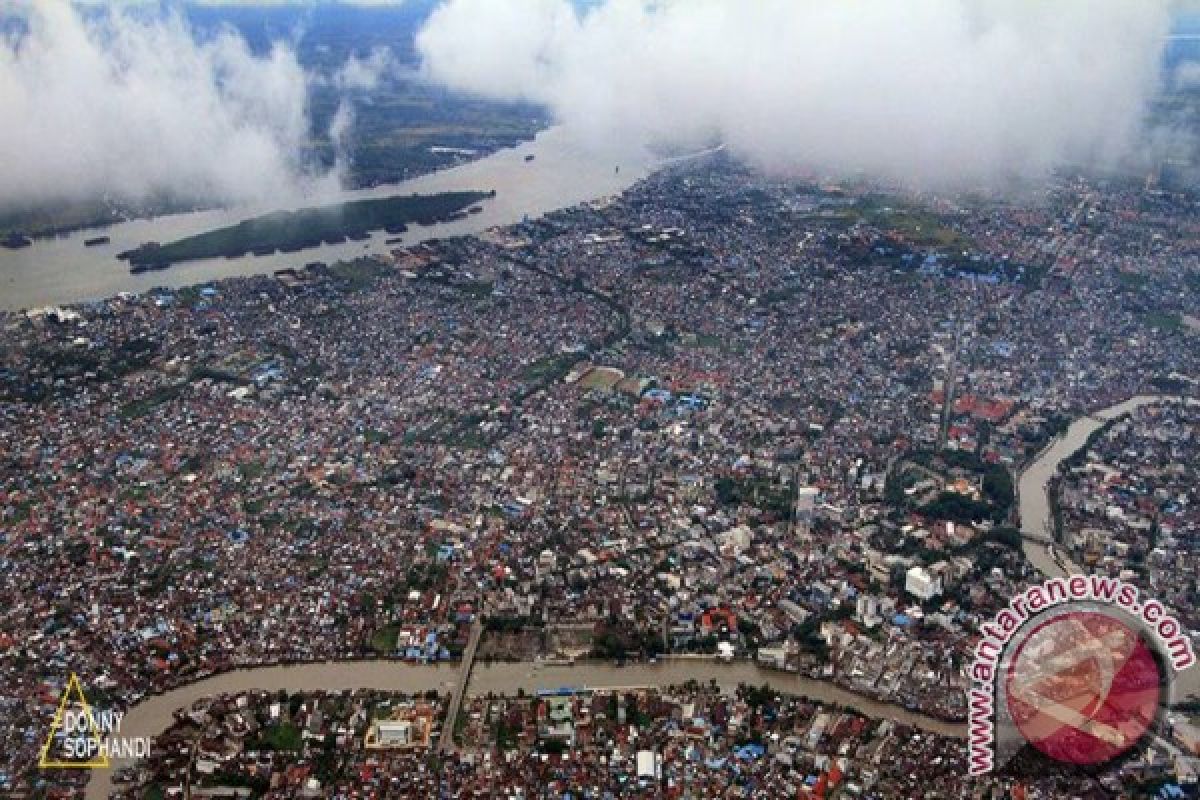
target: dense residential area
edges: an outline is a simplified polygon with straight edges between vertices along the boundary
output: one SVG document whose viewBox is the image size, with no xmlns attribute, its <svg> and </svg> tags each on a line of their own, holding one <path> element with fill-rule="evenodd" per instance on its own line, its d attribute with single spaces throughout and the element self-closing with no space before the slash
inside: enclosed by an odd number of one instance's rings
<svg viewBox="0 0 1200 800">
<path fill-rule="evenodd" d="M 1135 571 L 1153 593 L 1181 611 L 1181 619 L 1191 631 L 1200 627 L 1197 552 L 1190 544 L 1200 519 L 1196 495 L 1198 461 L 1196 447 L 1200 408 L 1193 404 L 1172 403 L 1139 410 L 1129 417 L 1115 421 L 1093 435 L 1088 444 L 1062 472 L 1058 495 L 1058 523 L 1064 532 L 1063 541 L 1077 560 L 1093 568 L 1110 569 L 1114 567 Z"/>
<path fill-rule="evenodd" d="M 384 659 L 416 669 L 460 661 L 481 627 L 477 662 L 626 665 L 692 659 L 712 670 L 755 662 L 766 676 L 789 673 L 949 725 L 965 722 L 967 669 L 982 623 L 1040 574 L 1025 557 L 1014 489 L 1019 472 L 1072 420 L 1136 395 L 1195 396 L 1197 275 L 1193 201 L 1152 187 L 1100 184 L 1069 175 L 1026 206 L 898 196 L 881 187 L 767 180 L 719 154 L 657 173 L 623 194 L 473 237 L 436 240 L 378 257 L 4 315 L 0 343 L 0 620 L 0 788 L 16 796 L 51 796 L 88 776 L 32 770 L 69 672 L 117 707 L 236 668 L 315 661 Z M 427 796 L 438 779 L 493 795 L 539 769 L 536 787 L 596 785 L 593 796 L 681 791 L 697 781 L 745 796 L 899 797 L 936 783 L 947 798 L 992 791 L 954 782 L 966 757 L 960 741 L 765 690 L 716 695 L 703 688 L 604 694 L 579 685 L 562 700 L 466 693 L 451 760 L 430 761 L 433 747 L 386 757 L 360 744 L 375 700 L 354 697 L 224 698 L 188 713 L 133 784 L 178 796 L 180 782 L 155 772 L 182 759 L 193 732 L 206 746 L 188 775 L 241 775 L 260 796 L 322 796 L 330 786 L 363 785 L 363 796 Z M 1195 410 L 1167 402 L 1116 422 L 1054 483 L 1064 549 L 1113 576 L 1133 570 L 1195 628 Z M 1180 717 L 1181 742 L 1094 781 L 1089 797 L 1174 776 L 1194 786 L 1196 750 Z M 1013 796 L 1058 797 L 1058 773 L 986 783 Z M 433 687 L 423 725 L 442 730 L 446 687 Z M 557 714 L 588 721 L 546 749 Z M 945 784 L 903 766 L 945 764 Z"/>
<path fill-rule="evenodd" d="M 291 695 L 262 692 L 218 696 L 181 711 L 147 770 L 156 797 L 205 796 L 218 786 L 271 798 L 330 796 L 401 797 L 542 797 L 629 798 L 642 797 L 867 798 L 924 797 L 947 798 L 1095 796 L 1153 786 L 1164 765 L 1150 762 L 1134 765 L 1123 774 L 1044 776 L 1019 763 L 1007 777 L 973 780 L 958 768 L 960 741 L 758 687 L 740 686 L 727 691 L 695 682 L 681 685 L 623 690 L 549 690 L 534 694 L 474 697 L 455 723 L 463 741 L 460 752 L 434 755 L 425 741 L 436 705 L 424 696 L 356 692 Z M 131 799 L 146 796 L 141 788 L 120 795 Z"/>
<path fill-rule="evenodd" d="M 0 800 L 1200 800 L 1200 3 L 1172 0 L 0 0 L 0 508 Z"/>
</svg>

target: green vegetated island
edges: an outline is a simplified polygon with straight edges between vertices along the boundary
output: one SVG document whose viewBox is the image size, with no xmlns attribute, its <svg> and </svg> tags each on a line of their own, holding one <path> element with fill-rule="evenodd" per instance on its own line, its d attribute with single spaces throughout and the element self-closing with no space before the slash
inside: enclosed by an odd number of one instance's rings
<svg viewBox="0 0 1200 800">
<path fill-rule="evenodd" d="M 294 252 L 324 244 L 335 244 L 368 238 L 372 231 L 384 230 L 394 234 L 404 233 L 409 224 L 430 225 L 462 218 L 481 210 L 480 201 L 495 196 L 495 191 L 461 191 L 424 195 L 397 196 L 359 200 L 327 207 L 275 212 L 245 220 L 235 225 L 217 229 L 164 244 L 152 242 L 122 253 L 118 257 L 128 261 L 134 272 L 167 268 L 173 264 L 193 260 L 224 257 L 235 258 L 250 254 L 267 255 L 277 251 Z"/>
</svg>

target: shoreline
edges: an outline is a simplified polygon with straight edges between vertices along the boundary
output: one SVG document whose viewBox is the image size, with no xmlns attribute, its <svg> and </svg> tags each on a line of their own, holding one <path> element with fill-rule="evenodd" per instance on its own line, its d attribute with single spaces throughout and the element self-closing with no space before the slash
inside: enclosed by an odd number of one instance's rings
<svg viewBox="0 0 1200 800">
<path fill-rule="evenodd" d="M 61 238 L 89 231 L 102 231 L 122 223 L 150 221 L 163 217 L 185 214 L 231 210 L 238 206 L 215 202 L 198 202 L 164 203 L 159 206 L 134 209 L 135 203 L 130 204 L 131 208 L 110 209 L 107 216 L 100 216 L 80 222 L 57 224 L 30 230 L 14 227 L 10 229 L 0 229 L 0 236 L 8 234 L 20 234 L 35 242 L 42 240 Z M 532 142 L 550 127 L 541 127 L 527 135 L 514 136 L 512 143 L 489 149 L 476 150 L 475 154 L 458 162 L 425 169 L 418 169 L 398 180 L 372 183 L 367 181 L 355 180 L 352 175 L 341 188 L 341 192 L 362 192 L 386 189 L 390 186 L 399 186 L 409 181 L 423 178 L 459 168 L 490 157 L 504 150 L 516 148 Z M 438 145 L 428 145 L 434 149 Z"/>
<path fill-rule="evenodd" d="M 826 681 L 764 667 L 746 659 L 727 663 L 709 659 L 666 659 L 654 664 L 639 662 L 619 667 L 599 661 L 579 661 L 571 666 L 553 666 L 531 661 L 476 663 L 466 688 L 466 695 L 506 694 L 567 686 L 597 690 L 659 687 L 714 681 L 725 690 L 741 684 L 768 685 L 777 691 L 844 708 L 872 719 L 887 719 L 933 733 L 960 738 L 966 735 L 966 723 L 951 723 L 876 700 Z M 405 692 L 447 691 L 459 676 L 459 661 L 433 665 L 416 665 L 391 659 L 305 661 L 286 665 L 237 667 L 143 697 L 127 709 L 122 734 L 129 736 L 158 736 L 174 722 L 174 713 L 208 696 L 249 691 L 337 691 L 358 689 Z M 105 800 L 113 786 L 113 772 L 134 762 L 115 758 L 108 769 L 91 771 L 84 796 L 92 800 Z"/>
<path fill-rule="evenodd" d="M 535 138 L 465 163 L 400 182 L 362 189 L 321 192 L 269 204 L 191 212 L 129 221 L 36 241 L 20 250 L 0 250 L 0 309 L 14 313 L 51 306 L 67 306 L 99 301 L 124 293 L 143 294 L 157 288 L 177 289 L 235 277 L 265 275 L 313 261 L 334 262 L 381 255 L 431 239 L 473 235 L 534 219 L 550 212 L 615 196 L 657 170 L 713 152 L 716 148 L 671 158 L 658 158 L 643 150 L 610 145 L 605 147 L 581 140 L 570 131 L 558 125 L 539 132 Z M 237 224 L 263 214 L 366 200 L 477 190 L 481 185 L 498 193 L 478 214 L 406 232 L 401 238 L 378 230 L 365 239 L 324 245 L 294 252 L 194 260 L 176 264 L 168 271 L 130 274 L 128 265 L 116 256 L 150 242 L 172 242 Z M 86 248 L 83 240 L 98 235 L 98 230 L 111 239 L 108 243 Z M 529 154 L 537 154 L 533 162 L 524 161 Z"/>
<path fill-rule="evenodd" d="M 1053 538 L 1052 503 L 1050 496 L 1051 486 L 1061 464 L 1087 446 L 1090 438 L 1096 431 L 1144 407 L 1174 403 L 1200 405 L 1200 400 L 1185 395 L 1139 394 L 1104 408 L 1089 411 L 1074 419 L 1065 431 L 1050 441 L 1020 473 L 1017 483 L 1017 498 L 1023 552 L 1028 562 L 1045 578 L 1063 577 L 1069 574 L 1085 574 L 1089 571 L 1074 563 Z M 1178 700 L 1200 696 L 1200 669 L 1192 668 L 1176 676 L 1174 686 Z M 1055 557 L 1050 557 L 1049 548 L 1055 545 Z"/>
</svg>

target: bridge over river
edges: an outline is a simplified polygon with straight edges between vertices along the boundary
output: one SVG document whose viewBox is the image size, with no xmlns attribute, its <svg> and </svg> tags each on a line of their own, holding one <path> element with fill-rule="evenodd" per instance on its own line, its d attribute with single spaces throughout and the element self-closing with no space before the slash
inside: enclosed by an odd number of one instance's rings
<svg viewBox="0 0 1200 800">
<path fill-rule="evenodd" d="M 939 734 L 964 738 L 965 725 L 946 722 L 865 697 L 827 682 L 767 669 L 748 662 L 723 663 L 712 659 L 667 659 L 657 664 L 636 664 L 620 667 L 607 663 L 579 662 L 570 666 L 545 666 L 532 662 L 500 663 L 472 666 L 463 695 L 516 694 L 519 689 L 531 693 L 541 688 L 577 687 L 594 689 L 678 685 L 692 680 L 703 683 L 714 681 L 722 688 L 732 690 L 739 684 L 770 685 L 777 690 L 848 708 L 870 717 L 889 719 Z M 247 668 L 215 675 L 145 699 L 129 709 L 122 726 L 122 736 L 156 736 L 172 725 L 174 712 L 212 695 L 258 690 L 299 692 L 323 690 L 368 689 L 414 693 L 435 690 L 449 693 L 464 684 L 462 664 L 413 665 L 391 660 L 371 660 Z M 93 772 L 86 793 L 87 800 L 105 800 L 112 787 L 113 770 L 129 764 L 113 758 L 112 768 Z M 445 729 L 453 730 L 453 717 L 447 716 L 439 746 L 448 748 Z"/>
</svg>

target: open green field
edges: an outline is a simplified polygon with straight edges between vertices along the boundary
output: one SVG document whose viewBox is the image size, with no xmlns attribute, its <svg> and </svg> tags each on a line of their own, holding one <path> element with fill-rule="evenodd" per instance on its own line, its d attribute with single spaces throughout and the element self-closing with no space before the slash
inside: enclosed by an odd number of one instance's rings
<svg viewBox="0 0 1200 800">
<path fill-rule="evenodd" d="M 395 651 L 397 645 L 399 628 L 394 625 L 388 625 L 376 631 L 373 635 L 371 641 L 371 646 L 374 651 L 380 655 L 388 655 Z"/>
<path fill-rule="evenodd" d="M 972 244 L 970 240 L 944 223 L 936 214 L 918 209 L 902 207 L 891 208 L 876 206 L 869 206 L 862 211 L 866 220 L 876 227 L 899 234 L 916 246 L 943 248 L 950 250 L 960 250 L 969 249 Z"/>
<path fill-rule="evenodd" d="M 1167 311 L 1152 311 L 1143 314 L 1143 319 L 1146 325 L 1155 329 L 1166 332 L 1177 332 L 1183 330 L 1186 324 L 1183 315 L 1175 312 Z"/>
<path fill-rule="evenodd" d="M 326 243 L 341 242 L 348 238 L 365 238 L 369 232 L 390 228 L 398 229 L 411 223 L 426 224 L 443 221 L 494 194 L 476 191 L 366 199 L 329 207 L 276 212 L 242 221 L 236 225 L 210 231 L 163 245 L 147 244 L 121 255 L 135 267 L 160 268 L 184 261 L 222 257 L 237 257 L 252 253 L 291 252 Z"/>
<path fill-rule="evenodd" d="M 292 724 L 285 723 L 270 726 L 262 730 L 259 741 L 264 748 L 270 751 L 300 751 L 303 746 L 303 739 L 302 732 Z"/>
</svg>

